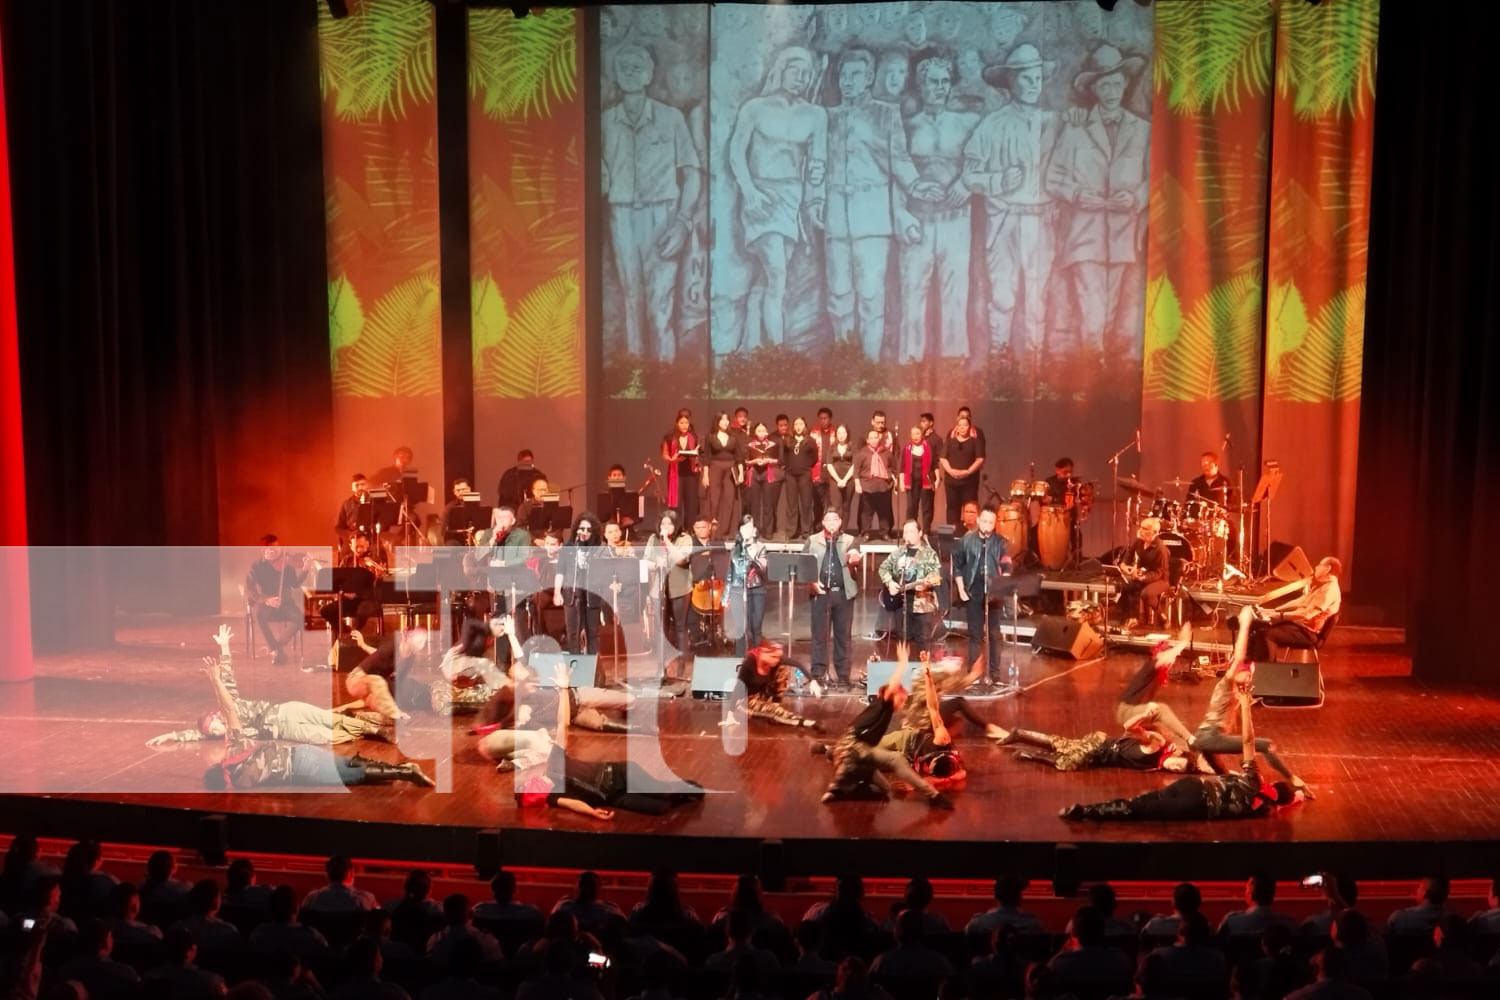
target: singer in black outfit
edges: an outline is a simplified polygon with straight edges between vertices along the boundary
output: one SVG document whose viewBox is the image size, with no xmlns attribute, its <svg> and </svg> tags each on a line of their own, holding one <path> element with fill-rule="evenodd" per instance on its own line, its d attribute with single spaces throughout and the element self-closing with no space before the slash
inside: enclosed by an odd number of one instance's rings
<svg viewBox="0 0 1500 1000">
<path fill-rule="evenodd" d="M 965 602 L 968 627 L 968 655 L 970 663 L 978 658 L 981 646 L 987 636 L 987 678 L 992 684 L 1000 680 L 1001 607 L 991 605 L 1003 596 L 999 578 L 1010 573 L 1011 561 L 1006 551 L 1006 540 L 995 533 L 996 511 L 988 506 L 978 516 L 976 530 L 965 535 L 954 549 L 953 572 L 960 600 Z"/>
<path fill-rule="evenodd" d="M 589 586 L 589 563 L 594 556 L 603 556 L 601 524 L 592 513 L 580 514 L 574 526 L 571 539 L 560 548 L 554 580 L 554 601 L 563 605 L 568 648 L 571 652 L 593 654 L 598 652 L 598 637 L 603 601 L 597 589 Z"/>
<path fill-rule="evenodd" d="M 818 528 L 814 516 L 814 486 L 813 475 L 821 460 L 817 440 L 809 434 L 805 419 L 799 416 L 792 422 L 792 432 L 782 442 L 782 465 L 785 478 L 781 493 L 781 504 L 777 521 L 777 533 L 784 541 L 804 538 Z"/>
</svg>

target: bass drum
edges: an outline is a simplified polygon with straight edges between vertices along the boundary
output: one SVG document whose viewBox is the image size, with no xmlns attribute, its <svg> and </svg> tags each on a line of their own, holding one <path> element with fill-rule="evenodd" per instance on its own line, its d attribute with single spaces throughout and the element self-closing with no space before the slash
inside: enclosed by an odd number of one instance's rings
<svg viewBox="0 0 1500 1000">
<path fill-rule="evenodd" d="M 1043 568 L 1049 570 L 1060 570 L 1067 560 L 1070 537 L 1070 512 L 1066 507 L 1059 505 L 1047 505 L 1042 508 L 1037 530 L 1039 556 Z"/>
<path fill-rule="evenodd" d="M 691 593 L 691 605 L 693 609 L 701 614 L 709 615 L 721 612 L 723 607 L 724 582 L 720 579 L 700 580 L 693 585 Z"/>
<path fill-rule="evenodd" d="M 1021 503 L 1012 502 L 1000 505 L 997 512 L 996 533 L 1005 539 L 1007 552 L 1013 558 L 1027 549 L 1027 531 L 1028 527 L 1025 506 Z"/>
</svg>

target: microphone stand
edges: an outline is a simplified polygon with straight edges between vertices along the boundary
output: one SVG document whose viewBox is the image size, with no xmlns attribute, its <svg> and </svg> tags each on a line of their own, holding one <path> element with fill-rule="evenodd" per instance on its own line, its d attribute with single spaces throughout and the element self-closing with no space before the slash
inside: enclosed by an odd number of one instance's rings
<svg viewBox="0 0 1500 1000">
<path fill-rule="evenodd" d="M 1131 449 L 1136 448 L 1139 456 L 1139 438 L 1138 433 L 1108 459 L 1108 463 L 1111 467 L 1112 477 L 1111 504 L 1111 549 L 1118 548 L 1119 536 L 1118 501 L 1119 479 L 1119 461 L 1122 455 Z"/>
</svg>

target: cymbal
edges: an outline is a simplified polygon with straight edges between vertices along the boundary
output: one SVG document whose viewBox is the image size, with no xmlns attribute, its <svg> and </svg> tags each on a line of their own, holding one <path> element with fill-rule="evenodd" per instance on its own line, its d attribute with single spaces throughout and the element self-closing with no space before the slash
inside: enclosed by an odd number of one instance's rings
<svg viewBox="0 0 1500 1000">
<path fill-rule="evenodd" d="M 1179 478 L 1174 478 L 1162 482 L 1161 486 L 1183 487 L 1191 484 L 1192 480 L 1187 480 Z"/>
<path fill-rule="evenodd" d="M 1146 494 L 1155 492 L 1154 490 L 1138 480 L 1132 477 L 1125 476 L 1119 478 L 1118 483 L 1119 487 L 1128 491 Z"/>
</svg>

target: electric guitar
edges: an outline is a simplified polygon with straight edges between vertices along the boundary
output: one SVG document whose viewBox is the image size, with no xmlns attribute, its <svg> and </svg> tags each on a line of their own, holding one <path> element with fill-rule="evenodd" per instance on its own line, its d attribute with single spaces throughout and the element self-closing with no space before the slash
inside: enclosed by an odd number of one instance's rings
<svg viewBox="0 0 1500 1000">
<path fill-rule="evenodd" d="M 904 585 L 897 593 L 892 594 L 888 586 L 882 586 L 880 599 L 882 606 L 885 610 L 893 612 L 901 611 L 907 604 L 906 594 L 924 587 L 926 581 L 918 580 Z"/>
</svg>

